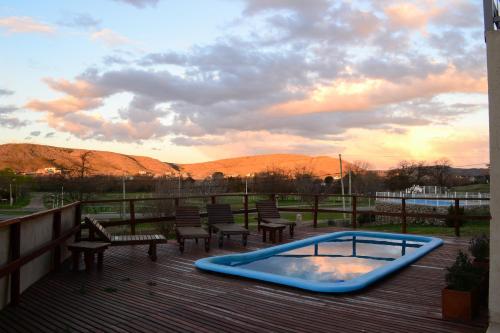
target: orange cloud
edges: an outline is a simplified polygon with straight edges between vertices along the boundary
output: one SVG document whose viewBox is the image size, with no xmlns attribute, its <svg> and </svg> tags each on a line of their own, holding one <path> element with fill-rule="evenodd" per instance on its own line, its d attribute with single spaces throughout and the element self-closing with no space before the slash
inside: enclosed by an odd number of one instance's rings
<svg viewBox="0 0 500 333">
<path fill-rule="evenodd" d="M 56 30 L 53 27 L 47 24 L 35 21 L 32 17 L 18 17 L 12 16 L 8 17 L 0 18 L 0 27 L 4 27 L 8 33 L 30 33 L 32 32 L 49 34 L 47 33 L 52 33 Z"/>
<path fill-rule="evenodd" d="M 425 4 L 426 8 L 424 9 L 412 3 L 401 3 L 386 8 L 385 13 L 389 20 L 390 24 L 396 27 L 405 27 L 417 29 L 420 29 L 425 32 L 425 29 L 429 21 L 434 17 L 443 13 L 445 9 L 434 7 L 433 5 L 434 1 L 426 1 Z"/>
<path fill-rule="evenodd" d="M 48 111 L 55 114 L 65 114 L 74 112 L 82 110 L 87 110 L 96 108 L 102 105 L 102 100 L 97 98 L 78 98 L 69 95 L 61 98 L 48 101 L 33 100 L 28 102 L 25 106 L 27 108 L 38 111 Z"/>
<path fill-rule="evenodd" d="M 397 83 L 380 79 L 361 79 L 357 80 L 337 79 L 328 86 L 321 86 L 314 89 L 306 100 L 288 102 L 270 108 L 269 113 L 288 114 L 301 114 L 325 112 L 365 111 L 380 106 L 411 100 L 416 98 L 429 97 L 445 93 L 485 93 L 487 89 L 487 82 L 485 77 L 475 78 L 461 72 L 456 71 L 453 67 L 449 67 L 444 73 L 437 75 L 430 75 L 426 78 L 408 78 Z"/>
</svg>

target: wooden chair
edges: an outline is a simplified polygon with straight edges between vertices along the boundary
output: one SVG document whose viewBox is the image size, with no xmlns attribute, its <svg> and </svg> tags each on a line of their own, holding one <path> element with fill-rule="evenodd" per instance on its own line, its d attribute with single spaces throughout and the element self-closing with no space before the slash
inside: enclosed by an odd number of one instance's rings
<svg viewBox="0 0 500 333">
<path fill-rule="evenodd" d="M 99 238 L 107 242 L 111 243 L 111 246 L 118 246 L 141 245 L 149 245 L 148 254 L 153 262 L 157 260 L 157 252 L 156 250 L 157 244 L 167 243 L 166 237 L 160 234 L 146 235 L 114 235 L 110 233 L 95 219 L 89 217 L 85 217 L 84 222 L 88 225 L 89 229 L 89 240 L 94 241 L 95 235 L 93 234 L 97 234 Z"/>
<path fill-rule="evenodd" d="M 198 243 L 198 239 L 202 238 L 205 242 L 205 251 L 208 252 L 210 248 L 210 234 L 202 227 L 201 222 L 199 211 L 197 207 L 177 207 L 175 217 L 175 227 L 177 240 L 179 244 L 179 249 L 182 254 L 184 250 L 184 244 L 186 239 L 195 239 L 196 243 Z"/>
<path fill-rule="evenodd" d="M 211 235 L 212 231 L 218 233 L 218 243 L 219 247 L 223 247 L 223 239 L 225 234 L 228 238 L 232 235 L 242 235 L 242 243 L 245 247 L 247 243 L 247 238 L 249 231 L 245 228 L 239 225 L 235 224 L 234 219 L 231 208 L 230 204 L 207 204 L 206 209 L 207 209 L 208 217 L 209 234 Z"/>
<path fill-rule="evenodd" d="M 279 211 L 274 201 L 270 200 L 266 200 L 264 201 L 260 201 L 256 202 L 256 206 L 258 213 L 258 231 L 260 231 L 260 224 L 263 223 L 281 224 L 289 227 L 289 234 L 292 239 L 294 235 L 294 228 L 296 224 L 295 222 L 291 221 L 281 218 Z"/>
</svg>

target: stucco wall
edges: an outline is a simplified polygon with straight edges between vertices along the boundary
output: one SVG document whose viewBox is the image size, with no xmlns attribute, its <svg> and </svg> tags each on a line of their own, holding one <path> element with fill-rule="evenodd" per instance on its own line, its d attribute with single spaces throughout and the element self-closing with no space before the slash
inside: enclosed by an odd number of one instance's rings
<svg viewBox="0 0 500 333">
<path fill-rule="evenodd" d="M 21 223 L 21 256 L 34 250 L 45 244 L 53 239 L 53 219 L 52 215 L 46 215 Z M 21 279 L 20 288 L 22 292 L 49 272 L 50 272 L 53 266 L 53 251 L 49 251 L 21 267 Z M 0 266 L 6 264 L 9 257 L 9 236 L 10 234 L 9 227 L 0 228 Z M 75 207 L 71 207 L 63 210 L 61 218 L 61 232 L 67 231 L 73 227 Z M 8 277 L 0 280 L 0 310 L 8 304 L 10 296 L 10 285 Z M 61 262 L 70 256 L 64 245 L 62 248 Z M 65 243 L 74 241 L 74 237 L 70 237 Z"/>
<path fill-rule="evenodd" d="M 490 322 L 489 333 L 500 332 L 500 229 L 500 123 L 500 31 L 489 31 L 486 36 L 487 46 L 488 72 L 489 117 L 490 132 L 490 164 L 491 203 L 490 208 L 492 219 L 490 226 L 491 247 L 490 250 L 490 285 L 489 300 Z"/>
</svg>

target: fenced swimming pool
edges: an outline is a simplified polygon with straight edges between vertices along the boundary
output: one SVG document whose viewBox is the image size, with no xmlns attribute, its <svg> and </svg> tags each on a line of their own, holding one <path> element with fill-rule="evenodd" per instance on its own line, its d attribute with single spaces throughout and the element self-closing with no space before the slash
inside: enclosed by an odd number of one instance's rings
<svg viewBox="0 0 500 333">
<path fill-rule="evenodd" d="M 406 198 L 406 204 L 422 205 L 429 206 L 440 207 L 451 206 L 455 204 L 455 198 L 464 198 L 467 200 L 460 200 L 459 205 L 464 207 L 489 206 L 490 193 L 468 192 L 460 192 L 432 193 L 416 193 L 394 192 L 376 192 L 377 197 L 376 202 L 401 203 L 401 198 L 395 199 L 395 197 L 402 197 Z"/>
</svg>

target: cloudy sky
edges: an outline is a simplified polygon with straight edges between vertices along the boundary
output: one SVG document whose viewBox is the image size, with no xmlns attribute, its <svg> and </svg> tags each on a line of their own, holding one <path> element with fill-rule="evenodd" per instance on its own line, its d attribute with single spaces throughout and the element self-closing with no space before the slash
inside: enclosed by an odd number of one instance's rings
<svg viewBox="0 0 500 333">
<path fill-rule="evenodd" d="M 488 161 L 488 129 L 484 38 L 482 30 L 482 10 L 480 1 L 458 0 L 441 1 L 433 0 L 400 1 L 396 0 L 335 1 L 319 0 L 119 0 L 51 1 L 7 0 L 0 3 L 0 143 L 25 142 L 116 151 L 122 153 L 153 156 L 165 161 L 194 162 L 252 154 L 273 153 L 296 153 L 312 155 L 344 155 L 347 160 L 368 160 L 375 168 L 387 168 L 402 160 L 432 160 L 447 157 L 457 166 L 481 165 Z"/>
</svg>

